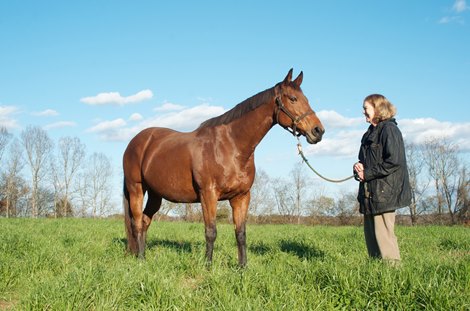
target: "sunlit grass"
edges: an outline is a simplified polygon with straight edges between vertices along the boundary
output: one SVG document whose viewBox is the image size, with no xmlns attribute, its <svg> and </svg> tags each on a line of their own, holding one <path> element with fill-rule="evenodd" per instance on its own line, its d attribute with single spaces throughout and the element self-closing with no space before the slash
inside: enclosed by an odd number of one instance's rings
<svg viewBox="0 0 470 311">
<path fill-rule="evenodd" d="M 123 222 L 116 220 L 69 219 L 56 220 L 0 219 L 0 309 L 33 310 L 295 310 L 368 309 L 412 310 L 421 309 L 450 310 L 465 310 L 470 308 L 470 230 L 463 227 L 398 227 L 397 232 L 403 258 L 401 267 L 395 268 L 378 261 L 367 258 L 361 227 L 311 227 L 295 225 L 250 225 L 247 230 L 248 244 L 248 268 L 240 269 L 237 265 L 237 253 L 233 226 L 219 223 L 213 266 L 206 268 L 204 257 L 205 246 L 203 225 L 198 223 L 153 223 L 149 231 L 146 260 L 139 260 L 124 254 L 125 240 Z"/>
</svg>

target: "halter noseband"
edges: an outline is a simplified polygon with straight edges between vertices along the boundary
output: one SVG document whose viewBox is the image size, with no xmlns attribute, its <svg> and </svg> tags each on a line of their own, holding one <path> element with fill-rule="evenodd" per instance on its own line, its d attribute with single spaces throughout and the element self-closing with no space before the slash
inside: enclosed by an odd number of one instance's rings
<svg viewBox="0 0 470 311">
<path fill-rule="evenodd" d="M 310 114 L 313 114 L 313 111 L 311 110 L 308 111 L 299 116 L 293 116 L 293 114 L 288 110 L 286 108 L 282 101 L 280 96 L 277 96 L 275 100 L 277 106 L 276 115 L 276 122 L 285 129 L 289 132 L 295 136 L 299 137 L 301 134 L 297 132 L 297 124 L 301 122 L 301 120 Z M 281 111 L 283 112 L 291 119 L 292 123 L 290 126 L 292 129 L 289 128 L 289 126 L 285 126 L 279 123 L 279 112 Z"/>
</svg>

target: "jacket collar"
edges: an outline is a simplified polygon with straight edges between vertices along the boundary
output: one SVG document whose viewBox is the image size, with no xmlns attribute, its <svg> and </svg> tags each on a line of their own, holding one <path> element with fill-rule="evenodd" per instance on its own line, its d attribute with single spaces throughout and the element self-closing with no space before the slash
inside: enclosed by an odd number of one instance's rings
<svg viewBox="0 0 470 311">
<path fill-rule="evenodd" d="M 396 119 L 394 118 L 389 118 L 391 119 L 384 120 L 378 123 L 377 126 L 370 125 L 368 129 L 363 138 L 362 143 L 370 143 L 377 142 L 379 133 L 381 132 L 383 127 L 388 123 L 393 123 L 397 125 Z"/>
</svg>

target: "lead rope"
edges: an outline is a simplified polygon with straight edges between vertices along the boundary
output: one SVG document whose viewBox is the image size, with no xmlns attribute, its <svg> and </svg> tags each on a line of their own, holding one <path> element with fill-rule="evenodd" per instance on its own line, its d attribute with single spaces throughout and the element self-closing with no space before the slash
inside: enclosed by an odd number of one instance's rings
<svg viewBox="0 0 470 311">
<path fill-rule="evenodd" d="M 350 179 L 354 178 L 354 175 L 341 179 L 332 179 L 325 177 L 315 170 L 310 164 L 304 154 L 302 150 L 302 147 L 299 138 L 297 137 L 298 142 L 297 145 L 297 146 L 299 153 L 303 160 L 312 171 L 321 178 L 329 182 L 335 183 L 339 183 L 344 182 Z"/>
</svg>

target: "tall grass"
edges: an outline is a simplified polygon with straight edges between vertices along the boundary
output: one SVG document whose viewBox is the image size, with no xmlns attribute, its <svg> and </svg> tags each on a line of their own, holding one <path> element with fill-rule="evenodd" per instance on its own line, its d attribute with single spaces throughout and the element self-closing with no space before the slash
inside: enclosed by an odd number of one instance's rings
<svg viewBox="0 0 470 311">
<path fill-rule="evenodd" d="M 463 227 L 397 227 L 397 233 L 402 254 L 402 265 L 398 268 L 391 267 L 380 261 L 367 259 L 361 227 L 336 227 L 285 225 L 248 225 L 248 268 L 238 269 L 235 238 L 232 225 L 219 224 L 213 265 L 207 269 L 204 258 L 205 245 L 203 224 L 165 222 L 152 224 L 149 231 L 146 260 L 139 260 L 124 254 L 125 242 L 123 222 L 116 220 L 66 219 L 59 220 L 39 219 L 0 219 L 0 309 L 25 310 L 347 310 L 355 309 L 402 310 L 470 310 L 470 230 Z"/>
</svg>

